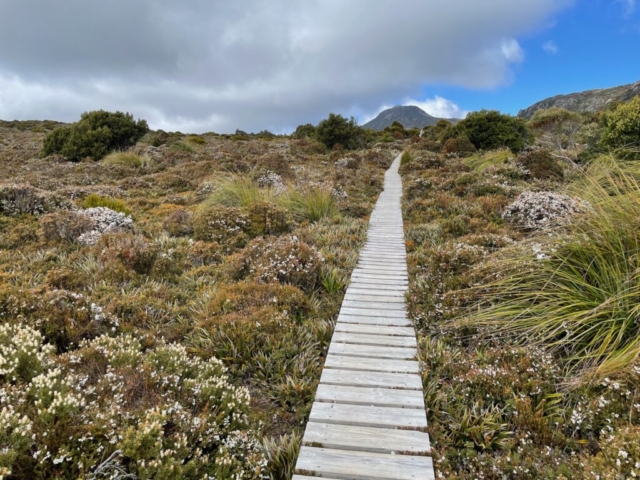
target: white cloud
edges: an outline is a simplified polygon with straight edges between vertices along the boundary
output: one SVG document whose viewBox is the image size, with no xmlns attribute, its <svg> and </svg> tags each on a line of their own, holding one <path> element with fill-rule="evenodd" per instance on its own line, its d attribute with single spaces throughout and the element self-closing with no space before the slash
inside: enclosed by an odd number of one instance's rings
<svg viewBox="0 0 640 480">
<path fill-rule="evenodd" d="M 542 49 L 546 52 L 552 55 L 556 55 L 559 51 L 559 48 L 555 42 L 551 41 L 547 41 L 542 45 Z"/>
<path fill-rule="evenodd" d="M 508 39 L 503 39 L 501 43 L 501 49 L 502 53 L 507 61 L 511 63 L 519 63 L 523 61 L 525 56 L 524 51 L 521 47 L 517 40 L 510 38 Z"/>
<path fill-rule="evenodd" d="M 50 118 L 73 122 L 84 111 L 97 108 L 125 110 L 147 119 L 153 128 L 201 131 L 268 130 L 279 131 L 322 119 L 331 111 L 359 116 L 383 104 L 394 104 L 404 98 L 417 98 L 426 84 L 445 84 L 473 88 L 492 88 L 509 82 L 513 78 L 512 65 L 524 61 L 524 53 L 516 38 L 546 24 L 557 11 L 570 5 L 574 0 L 450 0 L 446 2 L 404 1 L 401 9 L 394 2 L 354 0 L 244 0 L 240 2 L 201 0 L 109 0 L 65 0 L 64 15 L 57 3 L 46 0 L 1 0 L 0 5 L 0 118 Z M 456 111 L 432 98 L 430 108 Z"/>
<path fill-rule="evenodd" d="M 410 105 L 417 106 L 430 115 L 441 118 L 464 118 L 468 112 L 464 110 L 458 105 L 451 101 L 436 95 L 433 99 L 426 99 L 421 101 L 412 99 L 407 99 L 404 103 L 404 105 Z"/>
</svg>

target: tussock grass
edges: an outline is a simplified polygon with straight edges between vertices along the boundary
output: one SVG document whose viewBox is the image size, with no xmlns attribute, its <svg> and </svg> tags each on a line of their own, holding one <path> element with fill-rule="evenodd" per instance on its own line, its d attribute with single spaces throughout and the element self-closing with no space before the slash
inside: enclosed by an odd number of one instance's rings
<svg viewBox="0 0 640 480">
<path fill-rule="evenodd" d="M 494 151 L 483 153 L 482 151 L 464 159 L 464 163 L 473 170 L 478 171 L 483 171 L 491 166 L 498 166 L 503 164 L 510 158 L 514 156 L 509 149 L 505 149 L 503 150 Z"/>
<path fill-rule="evenodd" d="M 136 154 L 131 152 L 115 152 L 110 154 L 103 159 L 103 163 L 106 165 L 110 165 L 131 166 L 137 168 L 141 167 L 149 162 L 149 159 Z"/>
<path fill-rule="evenodd" d="M 276 195 L 271 189 L 265 188 L 261 188 L 253 181 L 249 178 L 240 176 L 234 176 L 219 184 L 218 188 L 209 198 L 206 203 L 209 205 L 216 204 L 232 207 L 247 208 L 259 202 L 267 202 L 271 203 L 275 201 Z"/>
<path fill-rule="evenodd" d="M 544 257 L 530 250 L 514 249 L 499 262 L 493 272 L 497 279 L 482 289 L 484 308 L 463 322 L 488 327 L 493 333 L 507 334 L 523 344 L 536 344 L 551 350 L 566 360 L 569 372 L 575 375 L 578 382 L 626 371 L 640 356 L 640 224 L 640 185 L 637 179 L 618 165 L 611 163 L 609 173 L 603 169 L 600 175 L 582 178 L 583 194 L 593 207 L 569 226 L 565 237 L 555 242 L 540 240 L 543 245 Z"/>
<path fill-rule="evenodd" d="M 281 202 L 294 216 L 297 220 L 304 221 L 315 222 L 327 217 L 331 217 L 338 214 L 338 209 L 331 190 L 318 187 L 309 187 L 301 189 L 291 189 L 281 198 Z"/>
<path fill-rule="evenodd" d="M 132 212 L 131 208 L 122 200 L 106 197 L 95 194 L 91 194 L 85 198 L 82 204 L 83 208 L 88 208 L 105 207 L 115 211 L 123 213 L 126 215 L 130 215 Z"/>
<path fill-rule="evenodd" d="M 404 151 L 401 157 L 401 166 L 404 165 L 405 165 L 413 161 L 413 157 L 409 151 Z"/>
<path fill-rule="evenodd" d="M 195 148 L 191 145 L 185 141 L 178 141 L 171 146 L 170 149 L 174 151 L 180 151 L 188 153 L 194 153 L 196 152 L 196 148 Z"/>
</svg>

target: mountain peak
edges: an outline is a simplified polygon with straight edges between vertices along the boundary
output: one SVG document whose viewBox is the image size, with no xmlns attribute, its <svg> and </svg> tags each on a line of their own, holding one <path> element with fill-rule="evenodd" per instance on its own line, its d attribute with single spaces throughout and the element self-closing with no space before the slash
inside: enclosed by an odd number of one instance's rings
<svg viewBox="0 0 640 480">
<path fill-rule="evenodd" d="M 407 106 L 397 105 L 383 111 L 374 119 L 362 126 L 365 128 L 380 131 L 392 125 L 394 121 L 398 122 L 408 129 L 413 128 L 422 128 L 431 125 L 435 125 L 439 119 L 428 114 L 418 107 L 411 105 Z"/>
</svg>

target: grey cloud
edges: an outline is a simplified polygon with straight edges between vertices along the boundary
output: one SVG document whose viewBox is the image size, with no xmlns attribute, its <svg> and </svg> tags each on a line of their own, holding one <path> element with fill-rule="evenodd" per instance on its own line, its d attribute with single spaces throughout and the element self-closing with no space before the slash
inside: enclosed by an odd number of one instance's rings
<svg viewBox="0 0 640 480">
<path fill-rule="evenodd" d="M 424 83 L 448 83 L 473 88 L 491 88 L 510 80 L 512 63 L 521 60 L 521 55 L 506 55 L 504 45 L 513 47 L 506 52 L 518 52 L 517 36 L 540 27 L 557 11 L 569 5 L 572 0 L 447 0 L 400 0 L 247 0 L 239 1 L 185 0 L 178 2 L 167 0 L 1 0 L 0 5 L 0 118 L 41 118 L 76 119 L 82 111 L 98 108 L 126 110 L 149 120 L 153 127 L 198 131 L 262 130 L 283 131 L 300 123 L 315 122 L 332 110 L 356 115 L 374 112 L 381 106 L 408 97 L 417 98 Z"/>
</svg>

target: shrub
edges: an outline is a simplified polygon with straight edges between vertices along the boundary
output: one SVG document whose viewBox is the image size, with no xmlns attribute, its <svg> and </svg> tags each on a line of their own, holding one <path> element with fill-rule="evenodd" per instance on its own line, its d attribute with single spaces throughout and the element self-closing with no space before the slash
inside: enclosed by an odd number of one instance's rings
<svg viewBox="0 0 640 480">
<path fill-rule="evenodd" d="M 28 214 L 37 215 L 54 211 L 60 209 L 70 209 L 74 208 L 73 203 L 68 200 L 51 193 L 38 189 L 26 184 L 6 184 L 0 186 L 0 214 L 11 216 L 18 216 L 24 214 Z"/>
<path fill-rule="evenodd" d="M 187 141 L 195 144 L 200 145 L 206 144 L 206 140 L 202 137 L 198 135 L 191 135 L 187 137 Z"/>
<path fill-rule="evenodd" d="M 482 110 L 468 114 L 465 119 L 450 127 L 443 134 L 443 140 L 459 137 L 464 134 L 477 149 L 486 150 L 492 150 L 504 147 L 509 148 L 512 152 L 517 153 L 523 149 L 533 139 L 524 120 L 494 111 Z"/>
<path fill-rule="evenodd" d="M 228 248 L 233 248 L 244 245 L 249 237 L 251 230 L 251 223 L 248 215 L 238 208 L 219 205 L 205 206 L 196 211 L 194 218 L 194 237 L 196 240 L 209 241 L 216 241 Z"/>
<path fill-rule="evenodd" d="M 46 215 L 40 219 L 40 223 L 43 239 L 48 242 L 75 242 L 85 233 L 91 230 L 94 225 L 89 217 L 79 212 L 71 211 L 60 211 Z"/>
<path fill-rule="evenodd" d="M 114 211 L 122 213 L 129 216 L 132 212 L 130 207 L 123 200 L 115 199 L 94 194 L 89 194 L 84 200 L 82 204 L 83 208 L 87 209 L 90 208 L 104 207 Z"/>
<path fill-rule="evenodd" d="M 104 235 L 100 238 L 97 246 L 102 260 L 108 262 L 115 260 L 119 260 L 124 266 L 133 270 L 139 274 L 150 274 L 159 252 L 156 247 L 151 245 L 141 235 L 133 235 L 125 233 L 115 233 Z"/>
<path fill-rule="evenodd" d="M 293 317 L 310 312 L 311 306 L 305 294 L 299 289 L 290 285 L 279 285 L 275 283 L 260 284 L 249 282 L 242 282 L 221 288 L 214 296 L 208 304 L 209 309 L 213 314 L 218 315 L 240 312 L 246 312 L 268 306 L 275 306 L 280 311 L 288 311 Z"/>
<path fill-rule="evenodd" d="M 528 170 L 532 178 L 537 179 L 547 179 L 562 180 L 565 175 L 561 166 L 548 150 L 532 150 L 524 153 L 517 157 L 516 162 Z"/>
<path fill-rule="evenodd" d="M 316 128 L 311 124 L 306 124 L 302 125 L 299 125 L 291 136 L 295 139 L 301 140 L 307 138 L 313 138 L 315 134 Z"/>
<path fill-rule="evenodd" d="M 273 235 L 277 235 L 290 231 L 292 224 L 292 219 L 287 209 L 274 203 L 262 202 L 257 202 L 248 207 L 248 216 L 250 223 L 250 229 L 252 236 Z"/>
<path fill-rule="evenodd" d="M 148 130 L 148 126 L 145 120 L 135 121 L 131 114 L 119 112 L 113 113 L 101 110 L 83 113 L 79 121 L 71 125 L 54 130 L 44 139 L 43 156 L 59 154 L 72 161 L 78 161 L 86 157 L 91 157 L 95 160 L 99 160 L 113 150 L 123 150 L 135 144 Z"/>
<path fill-rule="evenodd" d="M 357 124 L 353 117 L 348 120 L 343 116 L 332 113 L 330 113 L 328 117 L 320 122 L 316 128 L 315 137 L 328 148 L 332 149 L 338 144 L 347 149 L 354 149 L 362 145 L 363 131 Z"/>
<path fill-rule="evenodd" d="M 541 109 L 536 111 L 529 122 L 530 127 L 540 138 L 541 143 L 550 148 L 558 150 L 568 149 L 572 149 L 576 147 L 576 138 L 582 125 L 582 118 L 579 113 L 573 112 L 561 108 L 554 107 L 547 109 Z"/>
<path fill-rule="evenodd" d="M 230 262 L 231 275 L 236 279 L 253 278 L 262 282 L 268 282 L 277 281 L 283 284 L 289 284 L 305 289 L 311 289 L 316 286 L 320 278 L 323 259 L 320 253 L 294 236 L 284 236 L 282 237 L 271 237 L 255 239 L 240 252 L 238 252 Z"/>
<path fill-rule="evenodd" d="M 640 159 L 640 97 L 636 97 L 629 102 L 617 106 L 613 111 L 605 113 L 603 117 L 604 130 L 601 141 L 604 146 L 616 149 L 625 149 L 623 155 L 628 158 Z M 628 150 L 633 148 L 633 152 Z"/>
<path fill-rule="evenodd" d="M 190 212 L 184 209 L 178 209 L 168 215 L 163 222 L 163 228 L 170 235 L 176 237 L 192 235 L 194 229 L 193 222 L 193 213 Z"/>
<path fill-rule="evenodd" d="M 106 156 L 103 161 L 104 165 L 109 165 L 130 166 L 135 168 L 139 168 L 148 163 L 149 159 L 136 154 L 131 152 L 115 152 Z"/>
<path fill-rule="evenodd" d="M 222 363 L 215 358 L 202 360 L 189 354 L 183 346 L 156 341 L 150 348 L 143 348 L 140 341 L 131 336 L 103 337 L 81 343 L 81 348 L 53 363 L 41 362 L 39 375 L 14 383 L 2 382 L 8 407 L 2 413 L 1 457 L 3 474 L 13 473 L 18 478 L 177 478 L 189 480 L 199 478 L 264 478 L 265 459 L 259 444 L 248 430 L 249 392 L 231 384 Z M 33 339 L 35 349 L 46 350 L 37 337 Z M 160 408 L 164 403 L 172 408 Z M 8 343 L 0 338 L 3 347 Z"/>
</svg>

